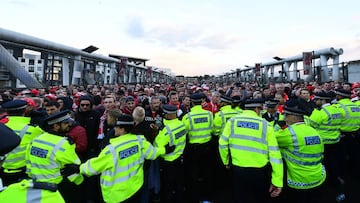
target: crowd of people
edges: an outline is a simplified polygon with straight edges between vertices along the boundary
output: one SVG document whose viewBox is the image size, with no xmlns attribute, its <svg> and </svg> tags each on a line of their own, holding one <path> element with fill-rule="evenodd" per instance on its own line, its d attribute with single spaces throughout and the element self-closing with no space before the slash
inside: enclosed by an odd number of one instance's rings
<svg viewBox="0 0 360 203">
<path fill-rule="evenodd" d="M 21 140 L 15 148 L 1 155 L 1 169 L 0 202 L 33 202 L 37 200 L 45 202 L 172 202 L 322 202 L 325 195 L 335 202 L 353 201 L 358 198 L 357 194 L 350 194 L 346 188 L 350 179 L 359 181 L 360 158 L 360 83 L 325 82 L 273 83 L 262 85 L 251 82 L 224 84 L 202 81 L 193 83 L 175 82 L 171 84 L 97 85 L 63 87 L 58 85 L 43 89 L 1 90 L 0 129 L 9 128 L 15 133 Z M 222 186 L 230 190 L 230 197 L 222 198 L 218 191 Z M 330 188 L 331 194 L 323 193 Z"/>
</svg>

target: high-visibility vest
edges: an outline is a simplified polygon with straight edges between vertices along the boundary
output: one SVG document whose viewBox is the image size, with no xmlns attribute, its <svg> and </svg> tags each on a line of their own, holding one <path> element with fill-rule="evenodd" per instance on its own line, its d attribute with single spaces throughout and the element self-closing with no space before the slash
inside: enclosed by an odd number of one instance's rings
<svg viewBox="0 0 360 203">
<path fill-rule="evenodd" d="M 270 163 L 272 167 L 272 176 L 271 180 L 273 185 L 279 187 L 283 187 L 283 164 L 281 155 L 273 131 L 273 127 L 264 119 L 258 116 L 255 111 L 244 110 L 242 114 L 234 117 L 227 122 L 219 140 L 219 148 L 220 156 L 224 164 L 228 166 L 230 157 L 231 155 L 232 165 L 243 167 L 261 168 Z"/>
<path fill-rule="evenodd" d="M 52 134 L 47 132 L 34 139 L 28 148 L 26 155 L 26 171 L 30 178 L 34 179 L 39 182 L 44 182 L 58 184 L 62 181 L 63 177 L 61 176 L 60 171 L 66 164 L 81 164 L 80 160 L 75 151 L 75 144 L 70 144 L 68 138 Z M 68 179 L 76 184 L 80 184 L 83 180 L 82 176 L 78 174 L 75 174 L 68 177 Z"/>
<path fill-rule="evenodd" d="M 183 153 L 186 143 L 186 137 L 187 131 L 183 122 L 177 119 L 169 120 L 165 120 L 164 118 L 163 122 L 165 127 L 161 130 L 159 132 L 155 139 L 154 145 L 157 146 L 163 147 L 168 144 L 171 146 L 176 145 L 175 150 L 171 153 L 160 156 L 166 161 L 171 161 L 175 160 L 180 157 Z"/>
<path fill-rule="evenodd" d="M 340 100 L 335 104 L 340 110 L 341 110 L 344 116 L 344 119 L 340 129 L 343 132 L 353 132 L 357 131 L 360 127 L 360 106 L 353 102 L 351 102 L 349 98 L 345 98 Z"/>
<path fill-rule="evenodd" d="M 13 169 L 19 169 L 25 167 L 26 164 L 25 159 L 26 149 L 28 145 L 34 138 L 43 133 L 42 129 L 38 127 L 31 126 L 30 123 L 30 117 L 16 116 L 9 116 L 9 120 L 5 125 L 13 130 L 21 139 L 21 141 L 19 145 L 9 153 L 8 153 L 6 158 L 5 161 L 2 166 L 4 169 L 4 171 L 9 173 L 13 172 L 17 172 L 18 171 Z M 12 169 L 9 172 L 8 169 Z"/>
<path fill-rule="evenodd" d="M 312 127 L 317 130 L 317 131 L 320 135 L 325 145 L 326 144 L 331 144 L 339 142 L 340 138 L 340 128 L 344 118 L 343 115 L 340 110 L 336 107 L 330 104 L 326 104 L 322 106 L 320 110 L 316 109 L 314 109 L 311 115 L 308 120 L 311 127 Z"/>
<path fill-rule="evenodd" d="M 275 132 L 279 147 L 281 151 L 287 167 L 287 183 L 289 187 L 299 189 L 307 189 L 316 187 L 322 184 L 326 178 L 326 173 L 324 165 L 322 163 L 324 149 L 324 145 L 320 135 L 315 129 L 302 122 L 296 123 L 289 126 L 285 129 Z"/>
<path fill-rule="evenodd" d="M 226 123 L 229 119 L 237 115 L 239 115 L 239 112 L 235 109 L 232 108 L 231 105 L 227 105 L 220 108 L 220 111 L 215 114 L 213 124 L 213 131 L 212 129 L 213 134 L 218 136 L 221 135 L 222 130 L 223 130 Z"/>
<path fill-rule="evenodd" d="M 110 203 L 121 202 L 129 198 L 139 190 L 143 184 L 144 177 L 143 168 L 144 159 L 149 159 L 154 160 L 160 155 L 165 154 L 165 148 L 158 148 L 154 147 L 141 135 L 136 135 L 128 133 L 112 139 L 110 139 L 110 144 L 105 147 L 98 156 L 87 161 L 80 166 L 80 172 L 87 176 L 101 174 L 100 179 L 100 183 L 103 197 L 105 202 Z"/>
<path fill-rule="evenodd" d="M 21 182 L 12 184 L 7 187 L 4 191 L 0 192 L 0 202 L 29 203 L 39 202 L 40 203 L 65 203 L 65 202 L 59 191 L 57 191 L 53 192 L 45 189 L 34 188 L 33 181 L 31 180 L 22 180 Z"/>
<path fill-rule="evenodd" d="M 188 132 L 188 139 L 190 144 L 201 144 L 209 142 L 211 139 L 211 135 L 213 123 L 213 116 L 211 112 L 203 109 L 200 105 L 195 105 L 197 106 L 192 107 L 189 113 L 186 114 L 182 119 L 185 125 Z"/>
</svg>

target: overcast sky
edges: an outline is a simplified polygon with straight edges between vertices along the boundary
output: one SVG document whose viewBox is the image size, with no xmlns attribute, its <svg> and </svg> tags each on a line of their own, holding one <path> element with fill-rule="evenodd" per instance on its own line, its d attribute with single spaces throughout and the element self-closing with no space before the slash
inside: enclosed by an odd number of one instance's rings
<svg viewBox="0 0 360 203">
<path fill-rule="evenodd" d="M 96 53 L 106 55 L 115 54 L 149 59 L 146 65 L 169 68 L 175 73 L 190 76 L 209 74 L 219 74 L 249 65 L 273 61 L 273 56 L 288 57 L 300 54 L 304 51 L 311 51 L 331 47 L 344 49 L 344 54 L 340 57 L 340 61 L 360 60 L 360 0 L 345 0 L 341 1 L 327 0 L 312 1 L 308 0 L 295 1 L 289 0 L 253 0 L 143 0 L 133 0 L 129 1 L 119 0 L 0 0 L 1 9 L 0 16 L 0 27 L 69 46 L 81 49 L 91 44 L 100 48 Z"/>
</svg>

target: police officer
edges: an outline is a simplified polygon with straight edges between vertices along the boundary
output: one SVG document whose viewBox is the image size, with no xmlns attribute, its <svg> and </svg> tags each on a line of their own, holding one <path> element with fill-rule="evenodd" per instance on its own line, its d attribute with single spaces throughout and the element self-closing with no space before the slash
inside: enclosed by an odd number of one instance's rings
<svg viewBox="0 0 360 203">
<path fill-rule="evenodd" d="M 289 99 L 285 105 L 284 112 L 285 120 L 287 124 L 287 128 L 275 132 L 279 147 L 281 151 L 287 167 L 287 181 L 288 191 L 287 189 L 288 198 L 287 202 L 313 202 L 311 203 L 321 202 L 322 185 L 326 178 L 326 173 L 324 165 L 322 163 L 324 148 L 323 140 L 317 131 L 304 123 L 304 115 L 310 115 L 311 112 L 307 112 L 307 107 L 297 99 Z"/>
<path fill-rule="evenodd" d="M 110 139 L 110 144 L 105 147 L 97 157 L 90 159 L 80 166 L 80 172 L 87 176 L 92 176 L 97 174 L 101 174 L 100 179 L 103 198 L 105 202 L 140 202 L 139 200 L 144 178 L 143 175 L 143 167 L 144 159 L 149 159 L 154 160 L 160 155 L 171 153 L 176 147 L 167 147 L 155 148 L 141 135 L 132 134 L 129 132 L 133 129 L 134 123 L 133 118 L 128 115 L 121 115 L 118 119 L 115 125 L 115 138 Z M 74 168 L 76 172 L 79 168 L 75 165 L 70 165 L 70 168 Z"/>
<path fill-rule="evenodd" d="M 308 120 L 310 121 L 309 123 L 320 135 L 324 143 L 324 164 L 327 170 L 328 179 L 331 186 L 335 187 L 336 191 L 336 198 L 340 199 L 345 197 L 343 189 L 344 177 L 341 177 L 339 170 L 341 157 L 339 155 L 341 154 L 339 142 L 340 140 L 340 128 L 344 118 L 340 110 L 335 106 L 330 104 L 331 100 L 331 96 L 330 93 L 321 92 L 319 93 L 315 93 L 313 100 L 317 108 L 315 108 Z"/>
<path fill-rule="evenodd" d="M 26 203 L 31 202 L 52 203 L 65 203 L 64 199 L 58 191 L 54 188 L 48 187 L 47 183 L 39 183 L 32 180 L 27 180 L 25 179 L 20 182 L 9 185 L 4 191 L 0 191 L 0 202 L 7 202 Z"/>
<path fill-rule="evenodd" d="M 280 115 L 278 111 L 277 113 L 278 103 L 280 101 L 271 98 L 266 101 L 265 100 L 266 109 L 265 113 L 262 114 L 262 117 L 268 121 L 273 126 L 274 126 L 278 123 Z"/>
<path fill-rule="evenodd" d="M 6 159 L 3 164 L 2 167 L 1 177 L 5 186 L 14 183 L 18 182 L 22 179 L 27 178 L 26 171 L 26 167 L 25 158 L 26 148 L 31 141 L 37 136 L 43 133 L 43 132 L 39 127 L 35 127 L 30 124 L 31 117 L 24 117 L 25 110 L 27 106 L 27 102 L 23 100 L 15 100 L 4 103 L 1 107 L 5 109 L 9 116 L 9 120 L 5 125 L 7 126 L 17 133 L 21 140 L 20 144 L 13 150 L 7 154 Z"/>
<path fill-rule="evenodd" d="M 216 113 L 214 117 L 213 128 L 213 135 L 219 136 L 221 133 L 227 121 L 231 118 L 239 114 L 239 111 L 234 108 L 232 108 L 231 103 L 232 105 L 232 100 L 230 97 L 223 95 L 220 98 L 220 111 Z"/>
<path fill-rule="evenodd" d="M 242 101 L 240 97 L 240 96 L 235 95 L 235 96 L 232 97 L 231 100 L 232 98 L 232 102 L 231 104 L 232 108 L 236 110 L 240 113 L 244 112 L 243 111 L 243 110 L 240 106 L 243 104 L 241 103 Z"/>
<path fill-rule="evenodd" d="M 344 177 L 347 172 L 345 170 L 345 166 L 349 163 L 352 173 L 353 171 L 352 177 L 358 180 L 360 179 L 358 172 L 360 169 L 360 154 L 358 149 L 360 148 L 359 132 L 360 126 L 360 106 L 350 100 L 351 94 L 349 90 L 342 89 L 338 89 L 335 93 L 336 93 L 336 98 L 337 102 L 335 105 L 342 113 L 344 117 L 343 121 L 340 128 L 341 133 L 340 144 L 341 150 L 343 153 L 341 157 L 340 171 L 341 177 Z"/>
<path fill-rule="evenodd" d="M 272 126 L 264 119 L 259 116 L 264 102 L 263 98 L 245 101 L 245 109 L 243 113 L 230 119 L 226 124 L 219 141 L 219 150 L 222 161 L 224 165 L 232 170 L 232 182 L 233 198 L 234 202 L 270 202 L 270 197 L 275 197 L 280 194 L 283 186 L 283 165 L 281 155 L 274 135 Z M 271 177 L 269 176 L 271 167 Z"/>
<path fill-rule="evenodd" d="M 163 119 L 164 127 L 159 132 L 159 133 L 155 139 L 155 146 L 165 147 L 168 143 L 171 146 L 175 146 L 174 152 L 162 156 L 161 168 L 162 168 L 161 174 L 162 184 L 162 202 L 167 203 L 184 203 L 184 178 L 183 155 L 186 143 L 186 137 L 187 131 L 183 122 L 177 119 L 177 106 L 168 104 L 164 104 L 162 107 L 165 114 L 164 121 Z"/>
<path fill-rule="evenodd" d="M 71 117 L 70 119 L 69 111 L 64 111 L 53 114 L 43 121 L 46 123 L 43 127 L 46 132 L 35 138 L 28 147 L 26 155 L 26 161 L 27 173 L 31 179 L 44 183 L 51 184 L 56 188 L 57 187 L 64 198 L 66 202 L 72 202 L 79 201 L 75 198 L 80 196 L 75 195 L 78 188 L 75 186 L 67 182 L 63 181 L 63 177 L 78 185 L 83 181 L 83 177 L 81 175 L 77 174 L 69 176 L 60 174 L 64 169 L 64 165 L 71 164 L 80 164 L 80 160 L 75 151 L 75 145 L 69 137 L 65 137 L 70 127 Z"/>
<path fill-rule="evenodd" d="M 210 200 L 211 192 L 211 185 L 210 180 L 212 171 L 211 162 L 214 157 L 212 156 L 214 149 L 211 149 L 211 145 L 213 120 L 212 112 L 202 109 L 201 105 L 205 95 L 201 93 L 193 93 L 190 97 L 193 106 L 190 110 L 182 119 L 188 132 L 187 142 L 188 142 L 185 158 L 187 181 L 187 190 L 191 199 L 190 202 L 196 202 Z"/>
</svg>

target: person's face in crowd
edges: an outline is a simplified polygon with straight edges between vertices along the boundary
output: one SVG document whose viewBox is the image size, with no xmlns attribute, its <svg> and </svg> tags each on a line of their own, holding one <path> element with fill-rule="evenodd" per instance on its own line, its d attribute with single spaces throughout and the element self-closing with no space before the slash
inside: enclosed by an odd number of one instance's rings
<svg viewBox="0 0 360 203">
<path fill-rule="evenodd" d="M 47 106 L 45 107 L 47 115 L 49 115 L 49 116 L 57 112 L 59 112 L 59 107 L 58 109 L 55 105 L 53 106 Z"/>
<path fill-rule="evenodd" d="M 63 100 L 59 99 L 56 101 L 60 104 L 59 109 L 62 109 L 64 107 L 64 103 Z"/>
<path fill-rule="evenodd" d="M 107 124 L 110 125 L 114 125 L 116 122 L 116 118 L 113 117 L 109 115 L 108 114 L 106 120 L 107 118 Z"/>
<path fill-rule="evenodd" d="M 110 95 L 111 93 L 109 89 L 106 89 L 105 91 L 105 95 Z"/>
<path fill-rule="evenodd" d="M 263 90 L 263 93 L 264 97 L 270 97 L 271 93 L 269 88 L 268 90 L 267 88 Z"/>
<path fill-rule="evenodd" d="M 320 107 L 327 102 L 324 101 L 326 100 L 316 99 L 314 101 L 316 106 L 319 107 Z"/>
<path fill-rule="evenodd" d="M 133 109 L 134 107 L 134 101 L 127 101 L 126 103 L 126 107 L 129 109 Z"/>
<path fill-rule="evenodd" d="M 179 103 L 178 98 L 178 94 L 173 94 L 175 95 L 170 95 L 170 102 L 173 104 L 177 105 Z"/>
<path fill-rule="evenodd" d="M 54 131 L 62 134 L 67 134 L 65 133 L 69 132 L 70 128 L 70 122 L 59 122 L 61 123 L 54 124 Z"/>
<path fill-rule="evenodd" d="M 284 93 L 284 90 L 285 88 L 283 83 L 278 83 L 280 84 L 275 84 L 275 86 L 276 92 L 283 93 Z"/>
<path fill-rule="evenodd" d="M 276 89 L 274 85 L 270 85 L 269 88 L 271 93 L 275 93 L 276 91 Z"/>
<path fill-rule="evenodd" d="M 106 110 L 112 109 L 116 107 L 116 105 L 115 101 L 113 97 L 106 97 L 104 100 L 104 105 Z"/>
<path fill-rule="evenodd" d="M 284 103 L 284 99 L 282 95 L 277 93 L 276 95 L 275 93 L 275 99 L 278 100 L 280 105 L 283 105 Z"/>
<path fill-rule="evenodd" d="M 153 111 L 158 111 L 160 107 L 160 103 L 161 105 L 160 99 L 152 99 L 151 102 L 150 106 Z"/>
<path fill-rule="evenodd" d="M 310 92 L 305 89 L 301 90 L 300 93 L 299 97 L 300 97 L 307 101 L 310 99 Z"/>
<path fill-rule="evenodd" d="M 278 105 L 276 105 L 272 107 L 267 107 L 267 111 L 271 114 L 273 114 L 277 112 Z"/>
<path fill-rule="evenodd" d="M 220 96 L 221 95 L 217 94 L 216 95 L 212 97 L 212 102 L 215 104 L 219 104 L 220 102 Z"/>
<path fill-rule="evenodd" d="M 99 91 L 99 89 L 97 88 L 93 88 L 92 91 L 92 95 L 98 95 Z"/>
<path fill-rule="evenodd" d="M 82 102 L 81 100 L 79 104 L 80 108 L 80 111 L 85 112 L 85 111 L 89 111 L 91 108 L 90 104 L 91 106 L 91 104 L 89 100 L 82 100 Z"/>
<path fill-rule="evenodd" d="M 190 106 L 190 98 L 189 97 L 185 97 L 183 100 L 183 105 L 186 106 Z"/>
<path fill-rule="evenodd" d="M 334 89 L 339 89 L 341 87 L 339 83 L 335 83 L 334 85 Z"/>
<path fill-rule="evenodd" d="M 331 88 L 330 83 L 324 83 L 324 88 L 323 86 L 324 90 L 328 91 L 332 89 Z"/>
<path fill-rule="evenodd" d="M 344 84 L 343 87 L 344 91 L 345 90 L 351 91 L 351 86 L 348 84 Z"/>
<path fill-rule="evenodd" d="M 315 88 L 313 91 L 313 93 L 319 93 L 323 91 L 319 88 Z"/>
</svg>

